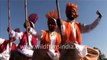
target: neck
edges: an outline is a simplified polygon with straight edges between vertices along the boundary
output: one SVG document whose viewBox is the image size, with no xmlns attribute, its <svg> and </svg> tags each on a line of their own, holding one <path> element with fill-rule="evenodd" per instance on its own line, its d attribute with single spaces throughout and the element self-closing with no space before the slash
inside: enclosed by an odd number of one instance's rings
<svg viewBox="0 0 107 60">
<path fill-rule="evenodd" d="M 76 20 L 67 20 L 71 23 L 75 21 Z"/>
<path fill-rule="evenodd" d="M 51 33 L 56 32 L 54 31 L 48 31 Z"/>
<path fill-rule="evenodd" d="M 27 35 L 30 35 L 31 33 L 27 31 L 26 30 Z"/>
</svg>

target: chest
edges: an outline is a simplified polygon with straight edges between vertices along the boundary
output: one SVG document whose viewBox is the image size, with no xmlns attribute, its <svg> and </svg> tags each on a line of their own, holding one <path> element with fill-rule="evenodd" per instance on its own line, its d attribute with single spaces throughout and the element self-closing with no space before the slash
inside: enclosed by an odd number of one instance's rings
<svg viewBox="0 0 107 60">
<path fill-rule="evenodd" d="M 57 40 L 57 36 L 55 32 L 51 32 L 53 33 L 48 33 L 43 37 L 46 39 L 43 39 L 45 43 L 47 43 L 54 44 Z"/>
</svg>

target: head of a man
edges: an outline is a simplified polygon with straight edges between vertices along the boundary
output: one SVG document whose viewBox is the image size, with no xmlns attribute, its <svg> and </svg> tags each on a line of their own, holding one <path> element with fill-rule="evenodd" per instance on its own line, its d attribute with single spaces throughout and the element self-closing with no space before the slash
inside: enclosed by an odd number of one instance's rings
<svg viewBox="0 0 107 60">
<path fill-rule="evenodd" d="M 54 31 L 55 31 L 57 26 L 56 21 L 54 18 L 48 18 L 47 24 L 48 26 L 49 31 L 53 32 Z"/>
<path fill-rule="evenodd" d="M 28 20 L 26 20 L 24 24 L 24 28 L 26 29 L 30 29 L 32 26 L 31 22 Z"/>
<path fill-rule="evenodd" d="M 69 20 L 73 20 L 78 17 L 78 8 L 77 10 L 78 6 L 77 5 L 70 2 L 68 4 L 67 2 L 66 8 L 66 12 L 65 10 L 66 16 L 68 19 Z"/>
<path fill-rule="evenodd" d="M 56 20 L 58 19 L 58 14 L 57 10 L 53 10 L 49 12 L 46 14 L 46 16 L 48 21 L 47 22 L 47 26 L 48 24 L 49 31 L 55 31 L 57 28 L 57 24 Z"/>
<path fill-rule="evenodd" d="M 28 21 L 27 19 L 24 24 L 24 28 L 27 29 L 34 28 L 35 27 L 34 23 L 35 24 L 38 18 L 38 15 L 34 13 L 32 15 L 31 13 L 28 17 Z"/>
</svg>

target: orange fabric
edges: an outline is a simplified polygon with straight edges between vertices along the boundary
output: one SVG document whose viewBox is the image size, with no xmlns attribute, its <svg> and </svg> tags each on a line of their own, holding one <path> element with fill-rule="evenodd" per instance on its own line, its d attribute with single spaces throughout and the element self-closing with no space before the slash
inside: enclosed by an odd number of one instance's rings
<svg viewBox="0 0 107 60">
<path fill-rule="evenodd" d="M 76 32 L 76 39 L 74 36 L 73 30 L 70 23 L 66 21 L 63 22 L 65 26 L 65 30 L 64 35 L 65 33 L 64 38 L 65 39 L 67 43 L 71 42 L 75 43 L 77 39 L 78 44 L 81 44 L 81 39 L 82 39 L 80 30 L 79 25 L 79 23 L 77 22 L 75 22 Z"/>
<path fill-rule="evenodd" d="M 43 34 L 43 38 L 41 38 L 41 44 L 45 45 L 49 45 L 50 43 L 49 31 L 44 31 Z M 55 48 L 55 52 L 58 52 L 59 50 L 59 46 L 61 42 L 61 38 L 60 34 L 56 32 L 56 37 Z M 49 50 L 49 47 L 48 48 Z"/>
<path fill-rule="evenodd" d="M 49 20 L 51 18 L 58 19 L 58 11 L 56 10 L 51 10 L 53 11 L 49 11 L 46 15 L 46 16 Z"/>
<path fill-rule="evenodd" d="M 66 14 L 70 15 L 69 14 L 69 12 L 72 10 L 74 10 L 76 14 L 72 16 L 76 17 L 75 18 L 79 17 L 78 12 L 78 8 L 77 4 L 75 4 L 70 2 L 66 4 Z"/>
<path fill-rule="evenodd" d="M 69 26 L 72 26 L 66 21 L 64 21 L 65 29 L 65 34 L 64 32 L 65 36 L 65 39 L 67 43 L 71 42 L 75 42 L 76 39 L 75 38 L 73 34 L 73 29 Z"/>
<path fill-rule="evenodd" d="M 76 29 L 76 34 L 77 38 L 76 36 L 78 43 L 79 44 L 81 45 L 82 43 L 82 37 L 80 29 L 80 23 L 78 22 L 75 23 Z"/>
<path fill-rule="evenodd" d="M 73 9 L 75 10 L 76 13 L 78 9 L 76 8 L 78 8 L 77 4 L 75 4 L 70 2 L 68 3 L 67 3 L 66 7 L 68 10 Z"/>
</svg>

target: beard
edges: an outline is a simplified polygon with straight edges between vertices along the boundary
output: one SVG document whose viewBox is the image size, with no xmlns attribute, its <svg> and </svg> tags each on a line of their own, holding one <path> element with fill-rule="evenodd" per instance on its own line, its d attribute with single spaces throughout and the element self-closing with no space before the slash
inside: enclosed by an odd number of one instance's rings
<svg viewBox="0 0 107 60">
<path fill-rule="evenodd" d="M 66 14 L 67 19 L 70 20 L 70 21 L 75 19 L 75 16 L 72 14 Z"/>
<path fill-rule="evenodd" d="M 26 30 L 28 32 L 30 32 L 30 27 L 27 27 Z"/>
<path fill-rule="evenodd" d="M 51 26 L 48 26 L 49 31 L 53 32 L 53 30 L 54 32 L 56 28 Z"/>
<path fill-rule="evenodd" d="M 49 28 L 49 31 L 53 32 L 54 30 L 54 28 Z"/>
<path fill-rule="evenodd" d="M 76 18 L 73 16 L 69 17 L 68 16 L 68 20 L 72 21 L 73 20 Z"/>
</svg>

